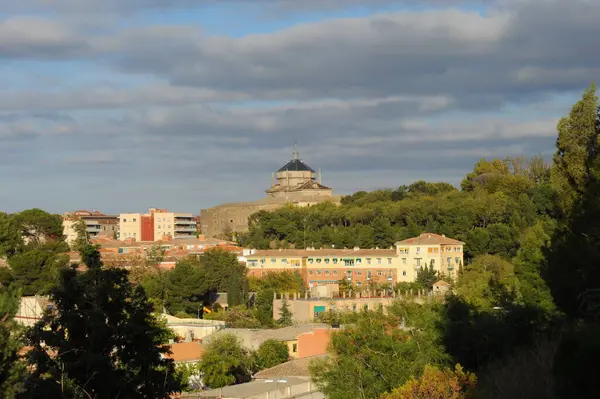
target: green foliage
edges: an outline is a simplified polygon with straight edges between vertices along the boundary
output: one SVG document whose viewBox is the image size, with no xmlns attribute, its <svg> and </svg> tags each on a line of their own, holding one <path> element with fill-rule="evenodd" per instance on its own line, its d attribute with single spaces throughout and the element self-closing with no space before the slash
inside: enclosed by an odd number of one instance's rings
<svg viewBox="0 0 600 399">
<path fill-rule="evenodd" d="M 257 369 L 266 369 L 288 361 L 289 357 L 288 347 L 287 347 L 286 343 L 272 339 L 269 339 L 261 344 L 255 354 Z"/>
<path fill-rule="evenodd" d="M 14 317 L 18 310 L 19 305 L 20 291 L 13 288 L 9 289 L 0 287 L 0 390 L 3 398 L 10 399 L 15 398 L 17 394 L 23 391 L 24 386 L 23 382 L 27 373 L 25 362 L 19 357 L 19 351 L 22 347 L 21 334 L 14 321 Z"/>
<path fill-rule="evenodd" d="M 261 325 L 265 327 L 274 327 L 273 312 L 273 298 L 275 293 L 302 293 L 306 290 L 302 277 L 298 273 L 283 271 L 285 272 L 277 272 L 269 273 L 265 276 L 260 278 L 249 278 L 250 290 L 257 292 L 255 303 L 255 314 Z"/>
<path fill-rule="evenodd" d="M 18 224 L 16 222 L 15 218 L 0 211 L 0 257 L 9 257 L 20 251 L 24 244 L 20 232 Z"/>
<path fill-rule="evenodd" d="M 34 208 L 35 209 L 26 210 L 11 216 L 18 227 L 21 237 L 28 243 L 34 245 L 42 244 L 48 240 L 63 240 L 63 235 L 62 216 L 50 214 L 40 209 Z"/>
<path fill-rule="evenodd" d="M 391 393 L 382 395 L 380 399 L 465 399 L 472 398 L 477 382 L 476 376 L 472 373 L 464 371 L 461 366 L 457 364 L 454 370 L 448 368 L 441 370 L 434 366 L 426 365 L 422 375 L 418 378 L 413 377 L 403 385 L 393 390 Z"/>
<path fill-rule="evenodd" d="M 12 275 L 13 283 L 22 289 L 23 295 L 30 295 L 45 294 L 57 280 L 58 274 L 61 270 L 68 266 L 69 262 L 69 256 L 63 252 L 69 248 L 63 243 L 57 243 L 49 242 L 27 251 L 18 253 L 9 258 L 9 264 L 12 271 Z"/>
<path fill-rule="evenodd" d="M 182 390 L 186 392 L 195 392 L 199 391 L 202 387 L 200 373 L 199 361 L 194 363 L 182 363 L 176 364 L 175 368 L 177 374 L 181 376 L 181 380 L 184 385 L 182 385 Z"/>
<path fill-rule="evenodd" d="M 77 236 L 75 240 L 72 245 L 72 248 L 75 252 L 84 249 L 89 243 L 89 235 L 87 231 L 87 224 L 81 219 L 74 223 L 73 228 Z"/>
<path fill-rule="evenodd" d="M 173 361 L 162 357 L 168 349 L 164 345 L 173 334 L 153 316 L 153 309 L 141 287 L 134 288 L 129 281 L 126 269 L 103 269 L 97 249 L 91 245 L 81 251 L 82 259 L 89 269 L 84 273 L 69 268 L 61 271 L 59 284 L 51 290 L 51 299 L 57 310 L 46 314 L 27 334 L 32 348 L 30 356 L 35 370 L 28 384 L 31 396 L 60 397 L 66 381 L 69 388 L 90 397 L 168 398 L 171 393 L 179 391 L 181 387 L 180 378 L 175 371 Z"/>
<path fill-rule="evenodd" d="M 208 283 L 205 269 L 192 263 L 185 261 L 177 263 L 174 269 L 166 273 L 160 275 L 165 279 L 164 284 L 167 294 L 164 302 L 167 309 L 172 313 L 176 313 L 181 311 L 189 314 L 196 315 L 202 308 L 207 299 L 208 289 Z M 160 283 L 155 284 L 160 288 Z"/>
<path fill-rule="evenodd" d="M 245 277 L 247 272 L 245 266 L 239 262 L 235 253 L 217 247 L 217 248 L 207 250 L 199 260 L 206 273 L 207 284 L 210 290 L 218 292 L 226 292 L 230 286 L 229 282 L 232 278 L 241 283 Z M 245 286 L 241 285 L 236 288 L 242 292 Z"/>
<path fill-rule="evenodd" d="M 225 322 L 228 328 L 260 328 L 262 323 L 255 317 L 255 312 L 253 309 L 249 309 L 244 305 L 238 305 L 240 306 L 229 307 L 227 311 L 221 310 L 210 313 L 204 315 L 204 318 L 208 320 L 220 320 Z"/>
<path fill-rule="evenodd" d="M 279 313 L 279 318 L 277 321 L 277 325 L 281 327 L 291 326 L 293 323 L 291 310 L 290 312 L 289 307 L 288 301 L 284 299 L 281 306 Z"/>
<path fill-rule="evenodd" d="M 351 325 L 339 332 L 333 334 L 330 346 L 330 358 L 313 361 L 310 366 L 311 374 L 317 384 L 327 397 L 332 399 L 359 398 L 376 398 L 385 392 L 389 392 L 394 388 L 405 383 L 411 376 L 420 374 L 426 364 L 444 364 L 447 358 L 439 342 L 439 335 L 434 326 L 439 320 L 438 313 L 428 307 L 399 301 L 390 311 L 391 316 L 387 317 L 377 312 L 361 312 L 356 324 Z M 405 328 L 399 329 L 399 320 Z"/>
<path fill-rule="evenodd" d="M 429 267 L 425 266 L 420 268 L 417 272 L 416 282 L 422 287 L 428 290 L 431 290 L 434 283 L 439 281 L 440 277 L 437 272 L 434 268 L 433 264 L 430 264 Z"/>
<path fill-rule="evenodd" d="M 200 362 L 199 368 L 202 374 L 203 381 L 209 388 L 217 388 L 249 381 L 253 370 L 253 362 L 251 356 L 247 350 L 243 348 L 240 340 L 235 336 L 231 334 L 225 334 L 216 338 L 207 345 Z"/>
</svg>

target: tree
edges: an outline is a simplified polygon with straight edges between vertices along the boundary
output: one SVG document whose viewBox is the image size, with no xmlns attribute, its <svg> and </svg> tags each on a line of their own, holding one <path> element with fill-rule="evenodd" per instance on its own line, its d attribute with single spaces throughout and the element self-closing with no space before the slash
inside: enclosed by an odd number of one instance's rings
<svg viewBox="0 0 600 399">
<path fill-rule="evenodd" d="M 206 277 L 208 286 L 211 291 L 220 292 L 227 292 L 230 279 L 235 279 L 242 282 L 246 277 L 247 270 L 245 266 L 238 261 L 237 255 L 233 252 L 218 247 L 207 250 L 200 259 L 200 263 L 206 272 Z"/>
<path fill-rule="evenodd" d="M 417 272 L 416 280 L 424 289 L 431 290 L 434 283 L 440 279 L 438 273 L 434 268 L 433 264 L 430 264 L 429 267 L 425 266 L 420 268 Z"/>
<path fill-rule="evenodd" d="M 174 269 L 164 274 L 165 279 L 164 286 L 166 293 L 164 302 L 168 310 L 172 313 L 183 311 L 189 314 L 197 314 L 207 300 L 208 288 L 206 273 L 202 267 L 185 262 L 178 262 Z"/>
<path fill-rule="evenodd" d="M 87 231 L 87 226 L 83 219 L 81 219 L 74 223 L 73 228 L 76 233 L 76 238 L 72 246 L 72 250 L 78 251 L 84 247 L 89 244 L 89 235 Z"/>
<path fill-rule="evenodd" d="M 23 243 L 18 226 L 13 217 L 2 212 L 0 212 L 0 257 L 10 257 L 21 250 L 23 246 Z"/>
<path fill-rule="evenodd" d="M 413 377 L 402 386 L 393 390 L 391 393 L 382 395 L 380 399 L 467 399 L 472 397 L 477 383 L 477 379 L 475 375 L 468 372 L 464 372 L 461 366 L 457 364 L 454 370 L 448 369 L 441 370 L 434 366 L 426 365 L 422 375 L 418 378 Z"/>
<path fill-rule="evenodd" d="M 272 339 L 270 339 L 263 342 L 259 347 L 256 353 L 256 364 L 259 369 L 266 369 L 288 361 L 289 355 L 288 346 L 283 342 Z"/>
<path fill-rule="evenodd" d="M 554 161 L 551 172 L 551 180 L 559 195 L 560 206 L 567 215 L 577 199 L 584 193 L 592 177 L 591 168 L 598 155 L 598 137 L 600 133 L 598 127 L 598 100 L 596 96 L 596 86 L 592 83 L 584 93 L 582 99 L 573 106 L 569 115 L 561 119 L 558 124 L 558 137 L 556 143 L 557 150 L 554 156 Z"/>
<path fill-rule="evenodd" d="M 26 244 L 38 245 L 50 240 L 63 240 L 63 234 L 62 217 L 59 215 L 54 215 L 40 209 L 34 208 L 13 215 L 12 217 L 18 228 L 21 236 Z"/>
<path fill-rule="evenodd" d="M 286 299 L 284 299 L 281 305 L 281 307 L 279 313 L 279 319 L 277 320 L 277 324 L 282 327 L 290 326 L 293 324 L 292 315 L 291 311 L 289 309 L 289 305 Z"/>
<path fill-rule="evenodd" d="M 206 347 L 201 359 L 199 367 L 202 374 L 203 383 L 211 388 L 217 388 L 249 381 L 252 373 L 252 361 L 249 352 L 243 348 L 240 340 L 235 336 L 231 334 L 224 334 L 210 342 Z"/>
<path fill-rule="evenodd" d="M 20 287 L 23 295 L 35 295 L 47 293 L 50 288 L 57 279 L 59 271 L 68 266 L 69 262 L 69 258 L 67 254 L 60 252 L 69 248 L 63 243 L 55 243 L 49 242 L 30 250 L 13 255 L 9 260 L 9 264 L 12 270 L 13 279 L 13 283 Z"/>
<path fill-rule="evenodd" d="M 376 398 L 400 385 L 404 384 L 412 375 L 419 375 L 426 364 L 443 364 L 447 360 L 439 341 L 440 337 L 436 330 L 436 324 L 440 322 L 440 313 L 433 311 L 432 307 L 405 302 L 399 302 L 389 309 L 390 316 L 384 316 L 377 312 L 362 312 L 356 323 L 332 335 L 330 346 L 329 358 L 312 361 L 309 367 L 313 379 L 327 397 L 333 399 L 358 398 Z M 399 324 L 404 325 L 403 329 L 398 328 Z"/>
<path fill-rule="evenodd" d="M 61 393 L 68 388 L 75 394 L 83 394 L 87 397 L 108 398 L 124 397 L 131 398 L 168 398 L 170 394 L 179 391 L 182 385 L 172 360 L 162 357 L 169 350 L 165 345 L 173 334 L 153 316 L 153 308 L 141 287 L 134 288 L 129 281 L 125 269 L 103 269 L 98 247 L 89 245 L 81 249 L 82 260 L 88 267 L 86 273 L 71 269 L 61 270 L 59 284 L 51 291 L 51 299 L 56 307 L 55 311 L 47 313 L 27 334 L 31 347 L 30 358 L 35 370 L 29 385 L 34 397 L 63 397 Z"/>
<path fill-rule="evenodd" d="M 21 335 L 19 330 L 14 323 L 14 316 L 16 315 L 19 305 L 20 292 L 14 288 L 8 289 L 0 287 L 0 390 L 3 398 L 10 399 L 15 398 L 23 389 L 23 381 L 26 375 L 26 364 L 20 357 L 19 352 L 22 348 Z"/>
<path fill-rule="evenodd" d="M 255 316 L 255 312 L 244 305 L 240 305 L 238 306 L 231 307 L 226 311 L 219 310 L 204 315 L 204 318 L 210 320 L 220 320 L 225 322 L 228 328 L 251 328 L 255 329 L 261 327 L 261 323 Z"/>
</svg>

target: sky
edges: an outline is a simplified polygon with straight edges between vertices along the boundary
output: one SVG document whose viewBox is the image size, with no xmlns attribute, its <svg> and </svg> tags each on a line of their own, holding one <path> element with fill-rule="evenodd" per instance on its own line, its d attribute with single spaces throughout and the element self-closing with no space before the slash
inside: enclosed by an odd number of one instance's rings
<svg viewBox="0 0 600 399">
<path fill-rule="evenodd" d="M 395 187 L 421 179 L 458 184 L 479 158 L 542 155 L 550 161 L 556 137 L 556 123 L 599 75 L 600 1 L 592 0 L 53 0 L 0 0 L 0 157 L 0 211 L 13 212 L 35 207 L 58 213 L 80 209 L 97 209 L 106 213 L 145 212 L 150 206 L 198 214 L 200 209 L 228 202 L 263 198 L 273 172 L 290 160 L 295 141 L 301 158 L 314 169 L 322 168 L 323 180 L 336 194 Z"/>
</svg>

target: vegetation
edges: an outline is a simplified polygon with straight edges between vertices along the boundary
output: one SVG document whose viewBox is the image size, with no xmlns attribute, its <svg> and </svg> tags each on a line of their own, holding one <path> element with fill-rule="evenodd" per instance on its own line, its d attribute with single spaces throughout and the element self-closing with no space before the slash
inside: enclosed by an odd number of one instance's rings
<svg viewBox="0 0 600 399">
<path fill-rule="evenodd" d="M 83 394 L 87 397 L 113 397 L 168 398 L 171 393 L 180 391 L 181 381 L 175 370 L 173 361 L 162 357 L 168 350 L 164 345 L 171 336 L 171 332 L 158 321 L 153 314 L 153 309 L 141 287 L 134 288 L 128 280 L 127 271 L 122 269 L 103 269 L 97 248 L 89 245 L 81 249 L 82 259 L 89 269 L 84 273 L 70 268 L 61 271 L 59 283 L 51 291 L 50 297 L 57 309 L 47 313 L 27 334 L 31 346 L 30 361 L 35 367 L 28 381 L 28 389 L 33 397 L 62 397 L 65 391 L 74 396 Z"/>
<path fill-rule="evenodd" d="M 24 386 L 23 381 L 26 375 L 26 364 L 20 357 L 19 351 L 22 349 L 21 333 L 15 324 L 13 319 L 18 309 L 19 304 L 20 292 L 15 289 L 8 289 L 0 288 L 0 392 L 2 392 L 4 398 L 10 399 L 22 392 Z"/>
<path fill-rule="evenodd" d="M 285 343 L 270 338 L 261 344 L 255 354 L 256 360 L 256 367 L 259 369 L 266 369 L 288 361 L 289 357 L 288 347 Z"/>
<path fill-rule="evenodd" d="M 240 340 L 235 336 L 231 334 L 225 334 L 210 342 L 207 346 L 200 362 L 199 368 L 202 374 L 204 384 L 211 388 L 217 388 L 249 381 L 253 370 L 253 363 L 251 354 L 243 348 Z"/>
</svg>

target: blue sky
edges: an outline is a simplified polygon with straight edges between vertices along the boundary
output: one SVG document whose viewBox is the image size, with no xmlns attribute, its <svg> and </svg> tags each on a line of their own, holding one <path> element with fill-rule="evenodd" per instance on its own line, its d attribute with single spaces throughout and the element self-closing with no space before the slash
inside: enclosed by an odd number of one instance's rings
<svg viewBox="0 0 600 399">
<path fill-rule="evenodd" d="M 191 213 L 220 203 L 262 198 L 272 173 L 290 158 L 294 140 L 298 142 L 301 157 L 314 168 L 322 167 L 324 182 L 341 195 L 364 189 L 391 188 L 421 179 L 457 184 L 479 158 L 543 155 L 551 159 L 556 135 L 556 123 L 600 71 L 595 39 L 599 33 L 600 4 L 583 0 L 550 3 L 543 0 L 368 0 L 255 0 L 171 0 L 107 0 L 103 2 L 88 0 L 23 0 L 17 3 L 0 0 L 0 72 L 4 78 L 0 86 L 0 186 L 0 211 L 12 212 L 36 206 L 56 213 L 89 207 L 112 213 L 142 211 L 154 206 Z"/>
</svg>

